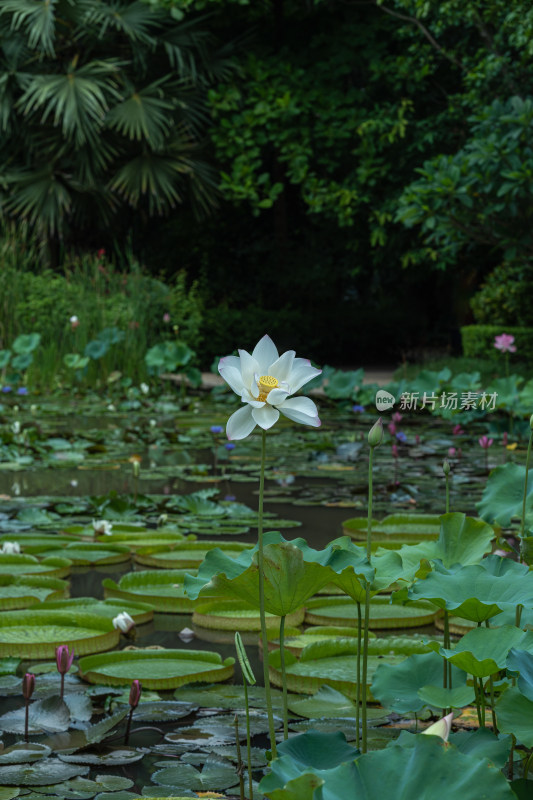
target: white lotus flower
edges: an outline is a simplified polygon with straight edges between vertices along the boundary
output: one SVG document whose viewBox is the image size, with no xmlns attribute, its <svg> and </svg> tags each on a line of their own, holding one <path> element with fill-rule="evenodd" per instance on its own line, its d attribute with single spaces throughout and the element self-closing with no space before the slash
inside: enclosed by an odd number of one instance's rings
<svg viewBox="0 0 533 800">
<path fill-rule="evenodd" d="M 246 405 L 231 415 L 227 423 L 226 432 L 229 439 L 245 439 L 257 425 L 266 430 L 273 426 L 278 420 L 280 412 L 295 422 L 317 427 L 321 424 L 315 403 L 307 397 L 289 397 L 322 371 L 311 366 L 309 359 L 295 358 L 295 351 L 287 351 L 280 356 L 273 342 L 267 334 L 256 345 L 251 355 L 246 350 L 239 350 L 239 357 L 229 356 L 221 359 L 218 368 L 220 374 Z"/>
<path fill-rule="evenodd" d="M 195 636 L 194 631 L 188 627 L 184 627 L 178 634 L 179 638 L 184 642 L 187 643 L 193 640 Z"/>
<path fill-rule="evenodd" d="M 21 550 L 20 546 L 18 542 L 13 542 L 5 541 L 2 546 L 0 552 L 3 554 L 20 554 Z"/>
<path fill-rule="evenodd" d="M 126 633 L 132 629 L 135 625 L 134 621 L 130 615 L 126 612 L 120 612 L 112 621 L 114 628 Z"/>
<path fill-rule="evenodd" d="M 104 520 L 94 520 L 93 518 L 92 525 L 95 533 L 106 535 L 111 535 L 112 531 L 112 523 Z"/>
<path fill-rule="evenodd" d="M 12 431 L 15 435 L 19 434 L 21 429 L 21 425 L 19 421 L 17 420 L 12 423 L 11 427 Z"/>
<path fill-rule="evenodd" d="M 140 385 L 140 389 L 142 393 L 146 395 L 149 394 L 150 390 L 150 389 L 149 385 L 144 382 L 143 381 Z"/>
<path fill-rule="evenodd" d="M 448 738 L 450 733 L 453 719 L 453 712 L 452 712 L 431 725 L 422 732 L 424 734 L 438 736 L 443 739 L 444 742 L 448 742 Z"/>
</svg>

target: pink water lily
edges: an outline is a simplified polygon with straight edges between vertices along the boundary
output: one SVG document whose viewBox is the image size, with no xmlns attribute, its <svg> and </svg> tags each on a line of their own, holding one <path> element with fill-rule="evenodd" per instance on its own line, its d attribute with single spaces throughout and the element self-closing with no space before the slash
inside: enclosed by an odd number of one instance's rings
<svg viewBox="0 0 533 800">
<path fill-rule="evenodd" d="M 490 439 L 485 435 L 483 435 L 478 441 L 480 446 L 484 449 L 486 450 L 490 447 L 491 447 L 493 443 L 493 439 L 491 437 Z"/>
<path fill-rule="evenodd" d="M 245 350 L 239 350 L 239 357 L 228 356 L 221 359 L 218 368 L 220 374 L 245 405 L 231 415 L 225 428 L 229 440 L 245 439 L 258 425 L 266 431 L 278 421 L 280 412 L 293 421 L 318 428 L 321 424 L 315 403 L 307 397 L 290 397 L 306 383 L 321 373 L 321 370 L 314 368 L 309 360 L 295 357 L 295 351 L 291 350 L 287 351 L 280 356 L 276 347 L 267 334 L 256 345 L 251 355 Z"/>
<path fill-rule="evenodd" d="M 503 334 L 496 336 L 494 342 L 494 347 L 502 352 L 508 352 L 512 353 L 516 352 L 516 347 L 514 344 L 514 336 L 504 333 Z"/>
</svg>

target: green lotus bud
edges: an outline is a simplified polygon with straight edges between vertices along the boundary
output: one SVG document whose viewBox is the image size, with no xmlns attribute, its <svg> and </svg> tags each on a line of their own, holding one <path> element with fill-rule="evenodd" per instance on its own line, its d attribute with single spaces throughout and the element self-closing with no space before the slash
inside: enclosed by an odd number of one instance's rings
<svg viewBox="0 0 533 800">
<path fill-rule="evenodd" d="M 373 448 L 378 446 L 381 444 L 383 437 L 383 427 L 382 418 L 380 417 L 370 430 L 368 436 L 368 442 L 370 447 Z"/>
<path fill-rule="evenodd" d="M 444 475 L 447 476 L 450 472 L 451 468 L 449 462 L 447 458 L 445 458 L 442 467 Z"/>
</svg>

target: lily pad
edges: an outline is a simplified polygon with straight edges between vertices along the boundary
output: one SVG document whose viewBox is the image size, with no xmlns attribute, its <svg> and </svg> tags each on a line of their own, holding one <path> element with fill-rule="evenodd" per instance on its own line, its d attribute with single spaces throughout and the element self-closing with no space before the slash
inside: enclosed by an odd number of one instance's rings
<svg viewBox="0 0 533 800">
<path fill-rule="evenodd" d="M 52 556 L 44 558 L 40 560 L 36 557 L 31 555 L 15 554 L 4 554 L 0 553 L 0 575 L 16 575 L 20 576 L 25 575 L 42 574 L 50 577 L 61 578 L 67 577 L 70 573 L 71 563 L 68 559 L 57 556 Z"/>
<path fill-rule="evenodd" d="M 67 705 L 58 695 L 30 703 L 28 718 L 29 725 L 28 730 L 30 734 L 51 733 L 60 732 L 68 729 L 70 720 L 70 713 Z M 25 730 L 25 709 L 21 708 L 8 712 L 0 717 L 0 728 L 9 733 L 22 734 Z M 0 765 L 2 760 L 0 755 Z"/>
<path fill-rule="evenodd" d="M 131 572 L 122 576 L 118 584 L 111 579 L 107 578 L 102 582 L 106 598 L 122 598 L 127 600 L 143 602 L 151 606 L 154 610 L 169 613 L 185 613 L 193 611 L 196 603 L 188 598 L 184 590 L 183 583 L 185 572 L 178 570 L 168 570 L 162 571 L 149 570 L 138 572 Z"/>
<path fill-rule="evenodd" d="M 45 602 L 39 607 L 44 610 L 69 610 L 74 611 L 78 610 L 107 618 L 112 620 L 122 612 L 127 612 L 132 618 L 137 626 L 153 620 L 154 611 L 153 607 L 145 603 L 121 599 L 113 599 L 99 600 L 89 597 L 77 597 L 66 600 L 50 601 Z"/>
<path fill-rule="evenodd" d="M 416 627 L 431 624 L 439 610 L 431 603 L 423 600 L 403 605 L 390 603 L 387 597 L 373 597 L 370 606 L 370 628 L 375 629 L 384 629 Z M 307 600 L 305 619 L 306 623 L 317 625 L 344 625 L 357 627 L 358 616 L 356 603 L 345 598 L 328 598 L 318 597 Z"/>
<path fill-rule="evenodd" d="M 372 537 L 375 542 L 395 538 L 401 541 L 418 541 L 428 539 L 436 539 L 439 533 L 440 523 L 439 516 L 430 514 L 396 514 L 387 516 L 382 521 L 372 520 Z M 367 533 L 367 520 L 364 516 L 346 520 L 343 524 L 343 532 L 357 541 L 366 541 Z"/>
<path fill-rule="evenodd" d="M 242 600 L 220 600 L 195 604 L 192 620 L 194 624 L 202 627 L 219 630 L 260 631 L 260 617 L 259 610 Z M 305 614 L 304 608 L 300 608 L 286 615 L 285 620 L 287 625 L 296 627 L 303 622 Z M 267 612 L 266 617 L 267 628 L 279 628 L 280 618 Z"/>
<path fill-rule="evenodd" d="M 62 549 L 63 556 L 69 559 L 74 566 L 96 564 L 100 565 L 121 563 L 129 561 L 132 557 L 128 545 L 109 543 L 94 543 L 72 542 Z M 41 557 L 48 555 L 53 555 L 54 551 L 47 553 L 43 547 L 43 551 L 38 553 Z"/>
<path fill-rule="evenodd" d="M 44 786 L 49 785 L 53 782 L 67 780 L 75 776 L 87 775 L 90 768 L 83 766 L 66 764 L 57 758 L 47 758 L 30 764 L 0 766 L 0 783 L 5 785 L 26 786 Z"/>
<path fill-rule="evenodd" d="M 218 653 L 207 651 L 179 650 L 125 650 L 81 659 L 79 663 L 80 673 L 83 678 L 91 683 L 99 683 L 109 685 L 122 685 L 129 684 L 135 679 L 139 679 L 145 688 L 158 690 L 175 688 L 184 684 L 199 681 L 203 682 L 222 681 L 232 676 L 234 659 L 229 657 L 223 661 Z"/>
<path fill-rule="evenodd" d="M 77 656 L 109 649 L 117 645 L 120 637 L 120 632 L 114 629 L 111 621 L 95 615 L 78 612 L 32 610 L 30 611 L 11 611 L 0 615 L 0 655 L 26 657 L 37 659 L 55 658 L 56 647 L 66 644 L 74 649 Z"/>
<path fill-rule="evenodd" d="M 27 575 L 19 576 L 2 574 L 0 578 L 0 609 L 5 610 L 22 609 L 48 599 L 53 600 L 68 597 L 69 583 L 60 579 L 38 575 Z"/>
<path fill-rule="evenodd" d="M 145 566 L 151 566 L 168 569 L 195 569 L 199 567 L 208 552 L 215 548 L 220 548 L 229 558 L 234 558 L 240 555 L 243 550 L 251 549 L 253 545 L 247 543 L 231 542 L 205 541 L 195 543 L 186 541 L 178 543 L 172 546 L 157 546 L 151 545 L 137 550 L 134 557 L 135 562 Z"/>
<path fill-rule="evenodd" d="M 199 791 L 216 788 L 220 790 L 235 786 L 239 781 L 234 765 L 215 756 L 208 756 L 200 773 L 193 765 L 183 763 L 158 770 L 152 774 L 152 780 L 158 784 Z"/>
</svg>

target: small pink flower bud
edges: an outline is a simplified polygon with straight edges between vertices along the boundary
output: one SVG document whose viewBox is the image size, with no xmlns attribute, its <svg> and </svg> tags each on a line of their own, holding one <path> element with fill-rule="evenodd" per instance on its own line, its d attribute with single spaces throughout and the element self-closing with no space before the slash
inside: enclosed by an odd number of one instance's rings
<svg viewBox="0 0 533 800">
<path fill-rule="evenodd" d="M 394 458 L 398 458 L 398 448 L 396 444 L 393 444 L 391 447 L 391 451 Z"/>
<path fill-rule="evenodd" d="M 129 698 L 129 704 L 132 710 L 138 706 L 140 700 L 142 689 L 142 683 L 136 679 L 132 681 Z"/>
<path fill-rule="evenodd" d="M 22 692 L 25 699 L 28 700 L 30 699 L 33 693 L 35 686 L 35 675 L 32 673 L 25 673 L 22 683 Z"/>
<path fill-rule="evenodd" d="M 71 653 L 67 644 L 56 647 L 56 662 L 58 671 L 61 675 L 65 675 L 70 669 L 72 665 L 74 657 L 74 648 Z"/>
</svg>

